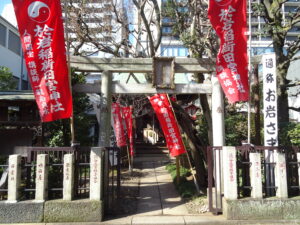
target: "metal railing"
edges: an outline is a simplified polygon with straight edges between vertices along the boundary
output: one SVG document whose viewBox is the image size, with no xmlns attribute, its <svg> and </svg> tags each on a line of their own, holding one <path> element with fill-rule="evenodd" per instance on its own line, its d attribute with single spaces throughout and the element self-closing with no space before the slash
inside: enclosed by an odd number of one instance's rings
<svg viewBox="0 0 300 225">
<path fill-rule="evenodd" d="M 121 181 L 121 152 L 120 148 L 114 147 L 109 147 L 111 148 L 106 148 L 104 155 L 104 205 L 105 214 L 108 215 L 113 214 L 116 209 L 118 208 L 117 201 L 118 200 L 120 195 Z"/>
</svg>

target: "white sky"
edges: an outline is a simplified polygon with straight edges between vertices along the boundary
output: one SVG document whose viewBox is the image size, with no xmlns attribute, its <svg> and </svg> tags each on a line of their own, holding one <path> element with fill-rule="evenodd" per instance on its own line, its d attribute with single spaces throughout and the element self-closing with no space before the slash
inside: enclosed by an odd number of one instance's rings
<svg viewBox="0 0 300 225">
<path fill-rule="evenodd" d="M 0 10 L 1 16 L 5 18 L 8 21 L 15 26 L 17 26 L 17 24 L 14 11 L 13 6 L 11 2 L 11 0 L 0 0 L 1 1 L 0 6 Z"/>
</svg>

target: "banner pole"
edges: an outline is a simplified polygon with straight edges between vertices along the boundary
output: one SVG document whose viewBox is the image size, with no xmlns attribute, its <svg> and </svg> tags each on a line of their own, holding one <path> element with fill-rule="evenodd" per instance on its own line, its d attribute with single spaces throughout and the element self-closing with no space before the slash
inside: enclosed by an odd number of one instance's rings
<svg viewBox="0 0 300 225">
<path fill-rule="evenodd" d="M 183 140 L 183 145 L 185 149 L 187 157 L 191 171 L 194 181 L 196 188 L 198 192 L 199 194 L 200 192 L 200 191 L 197 181 L 194 171 L 194 170 L 191 163 L 189 156 L 189 154 L 187 152 L 184 141 Z M 168 94 L 166 94 L 167 97 L 170 105 L 171 107 L 172 112 L 173 112 L 176 123 L 178 124 L 178 121 L 174 110 Z M 176 157 L 176 168 L 177 166 L 177 157 L 179 161 L 179 159 L 177 155 Z M 179 166 L 179 163 L 178 164 Z"/>
<path fill-rule="evenodd" d="M 247 135 L 248 133 L 247 139 L 247 143 L 250 144 L 251 142 L 251 77 L 252 79 L 251 72 L 252 72 L 251 67 L 251 48 L 252 36 L 251 17 L 251 0 L 248 0 L 248 28 L 249 26 L 248 31 L 248 82 L 249 90 L 248 109 L 248 126 Z"/>
<path fill-rule="evenodd" d="M 176 156 L 176 182 L 178 186 L 180 182 L 180 165 L 179 156 Z"/>
<path fill-rule="evenodd" d="M 69 84 L 72 100 L 73 98 L 72 90 L 71 75 L 70 56 L 70 45 L 69 41 L 68 24 L 68 11 L 67 2 L 66 0 L 64 1 L 65 21 L 65 36 L 67 44 L 67 62 L 68 72 Z M 75 137 L 74 120 L 74 113 L 73 108 L 72 106 L 72 111 L 70 119 L 70 123 L 71 139 L 71 146 L 74 146 L 75 142 Z"/>
</svg>

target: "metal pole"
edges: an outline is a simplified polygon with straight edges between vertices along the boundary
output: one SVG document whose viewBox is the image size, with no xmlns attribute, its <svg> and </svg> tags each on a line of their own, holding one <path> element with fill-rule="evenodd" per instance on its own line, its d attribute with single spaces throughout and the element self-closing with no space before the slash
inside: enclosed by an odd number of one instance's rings
<svg viewBox="0 0 300 225">
<path fill-rule="evenodd" d="M 248 77 L 249 91 L 248 110 L 248 129 L 247 133 L 248 133 L 247 143 L 250 144 L 251 140 L 251 95 L 250 97 L 251 91 L 251 77 L 252 79 L 251 72 L 251 48 L 252 36 L 251 17 L 251 0 L 248 0 L 248 38 Z"/>
<path fill-rule="evenodd" d="M 67 44 L 67 62 L 68 72 L 69 84 L 71 95 L 72 99 L 73 98 L 72 93 L 71 74 L 70 57 L 70 47 L 68 29 L 68 16 L 67 11 L 68 13 L 67 5 L 67 1 L 64 1 L 65 20 L 65 36 Z M 72 106 L 72 111 L 70 119 L 71 140 L 71 145 L 72 147 L 75 143 L 75 137 L 74 120 L 73 108 Z"/>
</svg>

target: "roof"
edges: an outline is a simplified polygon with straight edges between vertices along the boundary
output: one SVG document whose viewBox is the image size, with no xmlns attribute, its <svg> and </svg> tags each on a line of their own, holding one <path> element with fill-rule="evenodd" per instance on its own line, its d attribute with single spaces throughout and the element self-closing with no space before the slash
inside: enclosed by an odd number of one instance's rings
<svg viewBox="0 0 300 225">
<path fill-rule="evenodd" d="M 28 101 L 35 101 L 35 99 L 34 95 L 32 91 L 6 91 L 4 92 L 0 92 L 0 101 L 4 101 L 2 100 L 9 101 L 17 101 L 21 100 Z"/>
</svg>

